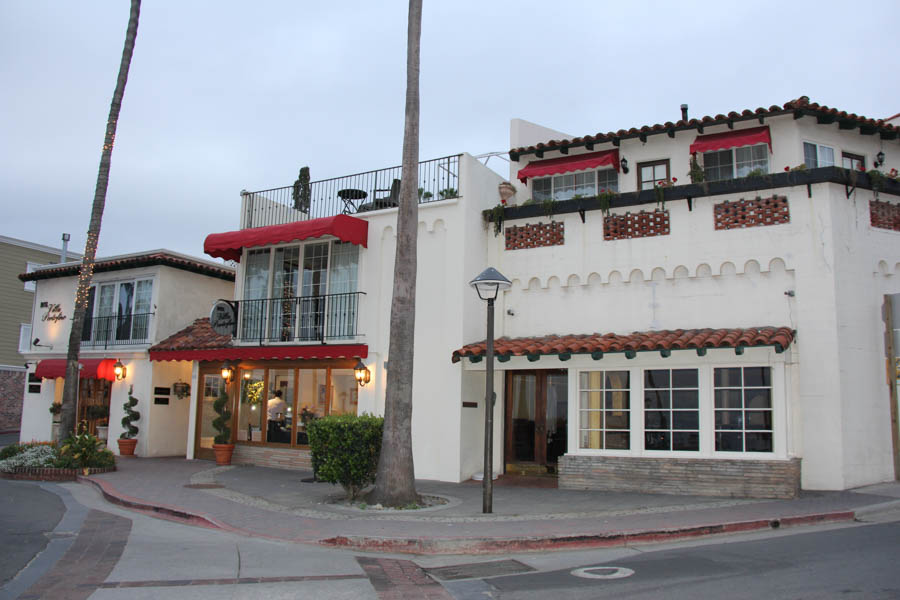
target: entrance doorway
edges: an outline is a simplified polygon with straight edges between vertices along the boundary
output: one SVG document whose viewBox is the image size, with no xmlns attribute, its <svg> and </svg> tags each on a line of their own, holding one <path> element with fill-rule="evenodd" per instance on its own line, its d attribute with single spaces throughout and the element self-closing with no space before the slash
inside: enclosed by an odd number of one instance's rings
<svg viewBox="0 0 900 600">
<path fill-rule="evenodd" d="M 566 370 L 519 370 L 506 372 L 506 419 L 505 462 L 509 465 L 516 465 L 514 470 L 529 473 L 555 473 L 559 457 L 567 452 L 568 404 L 568 394 L 567 390 L 568 376 Z"/>
</svg>

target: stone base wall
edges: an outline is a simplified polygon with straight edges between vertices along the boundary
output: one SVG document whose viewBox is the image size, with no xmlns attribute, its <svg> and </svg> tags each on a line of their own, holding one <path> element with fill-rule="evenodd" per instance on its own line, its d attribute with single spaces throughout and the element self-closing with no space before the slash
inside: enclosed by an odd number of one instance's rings
<svg viewBox="0 0 900 600">
<path fill-rule="evenodd" d="M 9 473 L 5 472 L 1 473 L 2 477 L 6 479 L 40 481 L 73 481 L 77 480 L 78 476 L 84 475 L 83 469 L 73 468 L 33 467 L 20 467 Z M 89 468 L 88 475 L 100 474 L 115 471 L 117 467 L 113 467 L 93 468 Z"/>
<path fill-rule="evenodd" d="M 609 491 L 753 498 L 794 498 L 800 491 L 800 459 L 778 460 L 741 460 L 587 456 L 566 455 L 560 458 L 558 485 L 559 489 L 585 489 Z"/>
<path fill-rule="evenodd" d="M 248 464 L 267 467 L 297 470 L 312 470 L 310 450 L 282 448 L 236 444 L 232 460 L 232 464 Z"/>
<path fill-rule="evenodd" d="M 26 374 L 22 371 L 15 371 L 0 369 L 0 432 L 16 432 L 20 431 Z"/>
</svg>

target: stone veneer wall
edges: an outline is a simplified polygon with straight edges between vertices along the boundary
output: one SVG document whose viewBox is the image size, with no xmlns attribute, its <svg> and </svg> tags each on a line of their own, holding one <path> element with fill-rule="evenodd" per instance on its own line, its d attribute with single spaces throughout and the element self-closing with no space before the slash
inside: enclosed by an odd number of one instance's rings
<svg viewBox="0 0 900 600">
<path fill-rule="evenodd" d="M 21 371 L 16 371 L 0 369 L 0 432 L 13 431 L 19 431 L 21 425 L 23 398 L 25 387 L 25 373 Z"/>
<path fill-rule="evenodd" d="M 623 215 L 608 215 L 604 217 L 604 239 L 608 241 L 668 235 L 670 234 L 670 222 L 669 211 L 657 209 L 652 212 L 642 211 L 635 213 L 627 213 Z"/>
<path fill-rule="evenodd" d="M 511 250 L 544 247 L 564 244 L 564 223 L 560 221 L 554 221 L 549 223 L 526 224 L 522 226 L 508 226 L 505 230 L 505 250 Z"/>
<path fill-rule="evenodd" d="M 280 448 L 268 446 L 259 446 L 240 444 L 236 444 L 232 460 L 232 464 L 250 464 L 258 466 L 297 470 L 312 470 L 310 451 L 302 449 Z"/>
<path fill-rule="evenodd" d="M 741 199 L 735 202 L 726 202 L 715 204 L 714 209 L 715 230 L 724 230 L 760 226 L 776 225 L 790 222 L 790 216 L 788 200 L 783 196 L 774 196 L 766 198 Z"/>
<path fill-rule="evenodd" d="M 771 460 L 697 459 L 566 455 L 560 458 L 558 488 L 563 489 L 588 489 L 605 491 L 762 498 L 794 498 L 800 491 L 800 459 Z"/>
<path fill-rule="evenodd" d="M 900 205 L 875 200 L 869 202 L 870 212 L 870 220 L 871 226 L 896 231 L 900 231 Z"/>
</svg>

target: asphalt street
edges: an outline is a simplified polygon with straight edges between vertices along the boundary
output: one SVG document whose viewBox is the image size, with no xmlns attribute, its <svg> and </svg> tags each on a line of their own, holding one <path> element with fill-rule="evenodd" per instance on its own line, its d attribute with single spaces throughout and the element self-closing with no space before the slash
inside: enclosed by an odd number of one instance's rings
<svg viewBox="0 0 900 600">
<path fill-rule="evenodd" d="M 39 552 L 47 546 L 49 539 L 46 534 L 54 530 L 65 512 L 65 505 L 58 495 L 44 489 L 35 483 L 13 481 L 0 479 L 0 545 L 3 549 L 0 564 L 0 584 L 4 584 L 18 573 Z"/>
</svg>

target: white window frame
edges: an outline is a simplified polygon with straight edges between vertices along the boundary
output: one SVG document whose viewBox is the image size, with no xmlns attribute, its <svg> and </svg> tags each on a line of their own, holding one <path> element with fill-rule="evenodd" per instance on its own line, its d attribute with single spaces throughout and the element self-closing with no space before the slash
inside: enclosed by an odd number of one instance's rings
<svg viewBox="0 0 900 600">
<path fill-rule="evenodd" d="M 729 152 L 731 156 L 731 171 L 730 176 L 709 181 L 722 181 L 744 177 L 748 174 L 740 174 L 739 169 L 739 165 L 744 164 L 748 161 L 738 161 L 738 152 L 742 150 L 749 150 L 751 154 L 750 163 L 751 168 L 756 162 L 752 157 L 752 152 L 754 148 L 765 147 L 765 167 L 759 166 L 749 169 L 748 173 L 756 169 L 762 169 L 767 175 L 769 172 L 769 168 L 771 161 L 769 148 L 767 143 L 747 145 L 721 149 L 703 153 L 704 163 L 704 172 L 706 169 L 706 154 L 716 154 L 724 152 Z"/>
<path fill-rule="evenodd" d="M 31 351 L 32 331 L 32 323 L 21 323 L 20 327 L 18 349 L 19 354 L 23 354 Z"/>
<path fill-rule="evenodd" d="M 110 318 L 119 316 L 119 296 L 122 283 L 134 283 L 134 293 L 131 304 L 132 328 L 134 328 L 134 316 L 138 314 L 155 314 L 155 297 L 157 285 L 155 276 L 150 275 L 95 282 L 90 286 L 93 290 L 93 303 L 91 315 L 86 316 L 91 319 Z M 137 299 L 137 292 L 138 282 L 149 281 L 151 286 L 150 291 L 150 313 L 135 313 L 135 303 Z M 100 287 L 110 285 L 114 287 L 112 306 L 112 312 L 109 316 L 99 314 L 100 310 L 99 293 Z M 135 344 L 145 344 L 150 342 L 153 334 L 151 330 L 152 319 L 147 318 L 147 334 L 145 340 L 135 342 Z M 92 321 L 91 337 L 87 341 L 95 341 L 96 332 Z M 126 345 L 123 340 L 117 340 L 113 339 L 108 341 L 118 341 L 120 345 Z"/>
<path fill-rule="evenodd" d="M 28 261 L 26 264 L 26 273 L 30 273 L 34 272 L 38 268 L 44 265 L 41 263 L 37 263 Z M 34 292 L 36 289 L 36 281 L 32 280 L 24 282 L 24 291 Z"/>
<path fill-rule="evenodd" d="M 803 160 L 803 164 L 809 169 L 814 168 L 833 166 L 837 164 L 837 158 L 839 150 L 835 146 L 804 139 L 801 146 Z M 817 164 L 814 166 L 806 164 L 806 144 L 815 146 L 816 150 L 816 158 Z M 830 164 L 822 164 L 829 162 L 823 158 L 823 153 L 825 149 L 831 152 L 831 159 Z"/>
<path fill-rule="evenodd" d="M 538 181 L 544 182 L 550 180 L 550 197 L 557 201 L 571 199 L 575 194 L 563 196 L 557 192 L 557 181 L 570 176 L 593 175 L 593 192 L 582 196 L 587 197 L 595 196 L 604 190 L 611 191 L 618 193 L 619 189 L 619 173 L 614 167 L 586 170 L 563 173 L 541 177 L 532 178 L 532 195 L 537 202 L 541 201 L 536 198 L 536 185 Z M 615 189 L 611 188 L 607 182 L 603 187 L 600 183 L 600 174 L 607 176 L 610 172 L 615 174 Z"/>
</svg>

